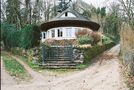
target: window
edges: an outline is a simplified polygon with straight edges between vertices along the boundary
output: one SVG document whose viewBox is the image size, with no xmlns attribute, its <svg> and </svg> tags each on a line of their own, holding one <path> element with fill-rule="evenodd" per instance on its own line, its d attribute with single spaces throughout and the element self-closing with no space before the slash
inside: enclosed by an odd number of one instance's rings
<svg viewBox="0 0 134 90">
<path fill-rule="evenodd" d="M 44 40 L 46 37 L 46 33 L 44 31 L 43 36 Z"/>
<path fill-rule="evenodd" d="M 65 12 L 65 17 L 69 16 L 68 15 L 68 12 Z"/>
<path fill-rule="evenodd" d="M 58 29 L 58 37 L 62 37 L 63 35 L 63 31 L 60 29 Z"/>
<path fill-rule="evenodd" d="M 47 34 L 49 39 L 50 36 L 49 34 L 50 34 L 49 30 Z"/>
<path fill-rule="evenodd" d="M 51 32 L 52 38 L 55 37 L 55 30 L 52 30 Z"/>
<path fill-rule="evenodd" d="M 72 28 L 66 28 L 66 35 L 67 37 L 71 37 L 72 35 Z"/>
</svg>

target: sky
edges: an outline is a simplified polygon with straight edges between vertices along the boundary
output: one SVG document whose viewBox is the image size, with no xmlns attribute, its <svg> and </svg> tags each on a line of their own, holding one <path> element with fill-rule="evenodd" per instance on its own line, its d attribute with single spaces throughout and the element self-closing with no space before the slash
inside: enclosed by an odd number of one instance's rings
<svg viewBox="0 0 134 90">
<path fill-rule="evenodd" d="M 108 6 L 110 2 L 117 1 L 115 0 L 82 0 L 85 2 L 89 4 L 91 4 L 95 6 L 95 7 L 99 7 Z"/>
</svg>

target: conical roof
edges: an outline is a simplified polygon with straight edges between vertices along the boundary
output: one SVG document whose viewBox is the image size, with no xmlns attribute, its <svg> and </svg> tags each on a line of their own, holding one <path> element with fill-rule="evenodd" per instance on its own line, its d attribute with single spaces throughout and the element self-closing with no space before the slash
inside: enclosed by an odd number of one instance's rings
<svg viewBox="0 0 134 90">
<path fill-rule="evenodd" d="M 54 18 L 48 21 L 41 24 L 41 30 L 43 31 L 47 31 L 49 29 L 59 27 L 67 27 L 71 26 L 78 27 L 83 27 L 92 29 L 93 31 L 97 31 L 99 29 L 100 25 L 95 22 L 91 21 L 88 19 L 84 17 L 76 11 L 70 8 L 67 9 L 58 15 Z M 66 13 L 70 13 L 74 15 L 76 17 L 61 17 Z"/>
</svg>

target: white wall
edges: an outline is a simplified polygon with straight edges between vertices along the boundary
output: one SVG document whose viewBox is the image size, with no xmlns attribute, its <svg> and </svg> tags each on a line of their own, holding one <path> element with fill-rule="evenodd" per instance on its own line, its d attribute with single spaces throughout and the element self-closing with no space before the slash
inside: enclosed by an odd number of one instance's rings
<svg viewBox="0 0 134 90">
<path fill-rule="evenodd" d="M 55 37 L 52 38 L 58 40 L 65 39 L 76 39 L 75 33 L 77 30 L 77 28 L 75 27 L 59 27 L 57 28 L 53 28 L 47 31 L 48 32 L 42 32 L 42 34 L 41 41 L 44 42 L 45 40 L 46 39 L 51 39 L 52 37 L 52 35 L 51 31 L 54 30 L 55 30 Z M 58 29 L 61 29 L 63 33 L 62 37 L 58 37 Z M 43 33 L 47 34 L 46 35 L 45 34 L 46 38 L 42 38 L 44 37 L 44 34 Z"/>
<path fill-rule="evenodd" d="M 77 17 L 75 15 L 69 12 L 67 12 L 67 16 L 64 15 L 66 14 L 64 14 L 60 17 Z"/>
</svg>

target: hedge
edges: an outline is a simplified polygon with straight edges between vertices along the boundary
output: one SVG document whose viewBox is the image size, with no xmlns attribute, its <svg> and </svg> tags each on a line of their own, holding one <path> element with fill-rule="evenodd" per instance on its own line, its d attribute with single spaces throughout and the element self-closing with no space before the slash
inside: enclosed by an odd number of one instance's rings
<svg viewBox="0 0 134 90">
<path fill-rule="evenodd" d="M 0 26 L 2 26 L 1 29 L 2 35 L 1 33 L 2 37 L 1 35 L 1 41 L 3 41 L 5 48 L 5 49 L 10 50 L 11 50 L 11 48 L 19 47 L 20 48 L 28 49 L 39 45 L 40 35 L 40 31 L 38 26 L 36 25 L 26 25 L 20 30 L 18 30 L 14 24 L 10 24 L 4 23 Z"/>
<path fill-rule="evenodd" d="M 93 46 L 92 48 L 80 49 L 83 50 L 84 54 L 84 63 L 87 63 L 91 61 L 91 59 L 103 52 L 108 49 L 109 49 L 115 45 L 114 43 L 108 43 L 110 44 L 105 44 L 101 46 L 99 45 Z"/>
</svg>

